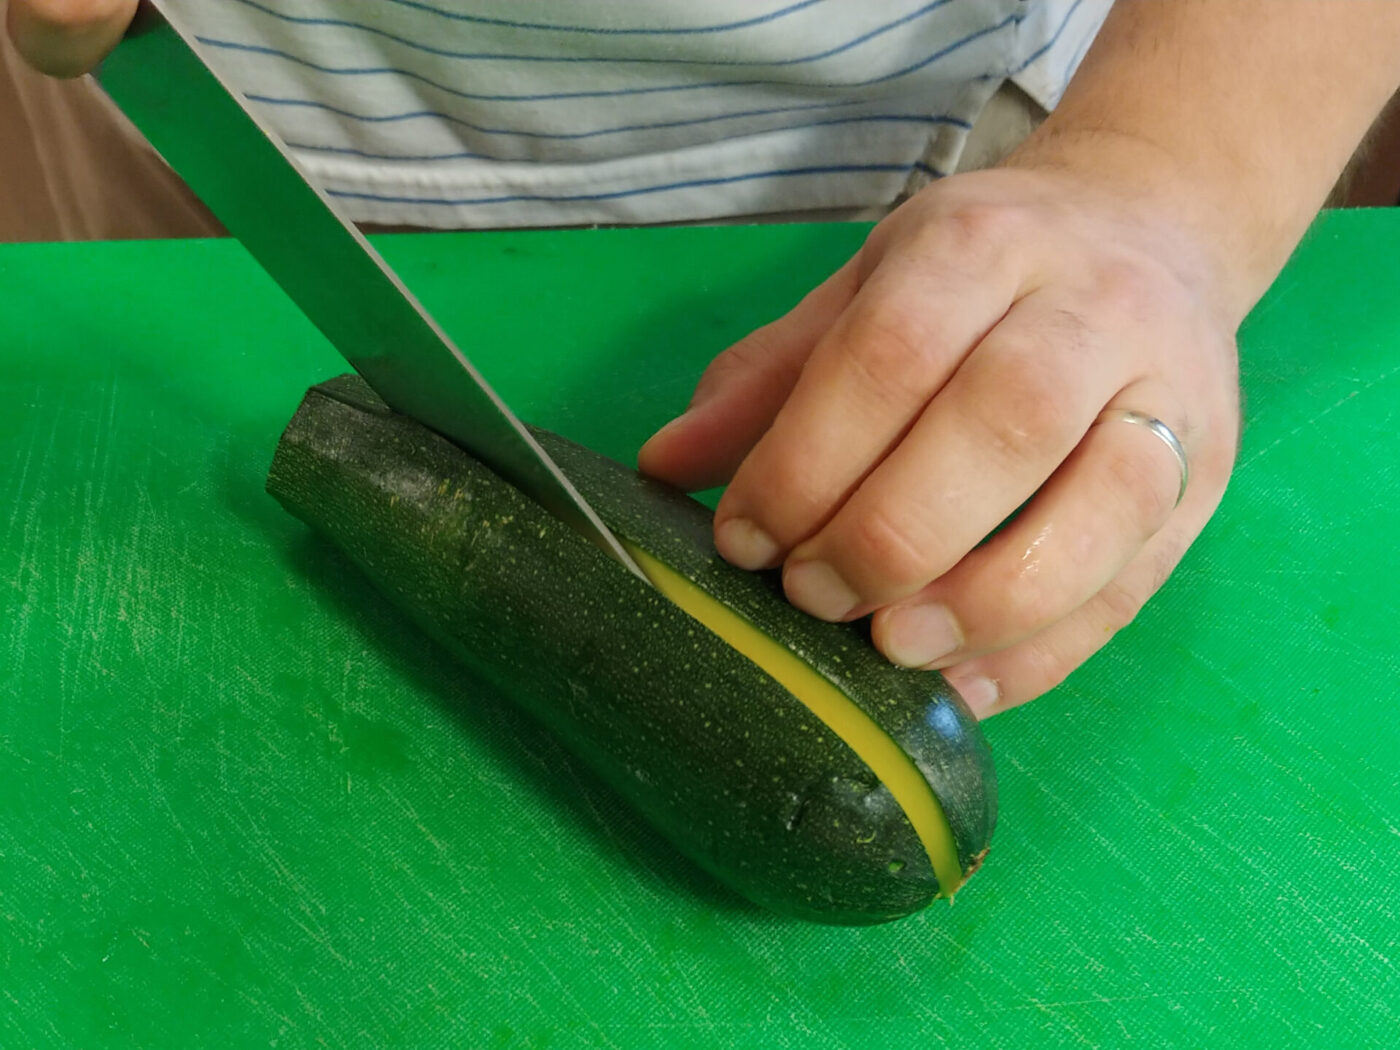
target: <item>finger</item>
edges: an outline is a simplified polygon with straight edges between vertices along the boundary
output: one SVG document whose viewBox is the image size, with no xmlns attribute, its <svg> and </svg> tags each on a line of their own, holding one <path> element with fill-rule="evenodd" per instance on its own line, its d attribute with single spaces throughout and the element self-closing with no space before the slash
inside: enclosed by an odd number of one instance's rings
<svg viewBox="0 0 1400 1050">
<path fill-rule="evenodd" d="M 821 528 L 872 468 L 886 456 L 969 351 L 1005 313 L 1018 293 L 1011 268 L 972 258 L 941 268 L 903 264 L 878 265 L 828 334 L 821 340 L 767 433 L 739 467 L 716 512 L 716 542 L 721 554 L 739 566 L 752 569 L 776 564 L 785 552 Z"/>
<path fill-rule="evenodd" d="M 1041 632 L 1090 600 L 1114 579 L 1168 519 L 1175 508 L 1181 485 L 1180 462 L 1163 440 L 1146 427 L 1113 421 L 1093 426 L 1068 459 L 1012 523 L 911 599 L 878 610 L 871 629 L 876 646 L 894 663 L 910 667 L 944 667 L 979 653 L 1002 649 Z M 1140 404 L 1131 388 L 1118 401 Z"/>
<path fill-rule="evenodd" d="M 10 0 L 7 16 L 7 27 L 17 50 L 31 66 L 43 73 L 60 77 L 78 76 L 94 68 L 119 41 L 135 14 L 138 0 Z"/>
<path fill-rule="evenodd" d="M 1052 293 L 1034 293 L 1021 301 L 966 360 L 893 453 L 862 483 L 825 527 L 793 551 L 785 567 L 784 582 L 790 601 L 812 614 L 825 619 L 842 619 L 905 599 L 948 571 L 1045 483 L 1078 444 L 1102 406 L 1121 388 L 1127 359 L 1080 316 L 1064 310 Z"/>
<path fill-rule="evenodd" d="M 1186 502 L 1170 523 L 1141 549 L 1117 577 L 1075 612 L 1043 631 L 1007 649 L 955 664 L 942 673 L 979 717 L 986 717 L 1029 701 L 1049 692 L 1127 626 L 1172 572 L 1219 502 L 1219 492 L 1188 509 Z"/>
<path fill-rule="evenodd" d="M 856 267 L 853 259 L 810 293 L 786 315 L 758 329 L 716 357 L 702 375 L 688 410 L 653 435 L 639 452 L 638 461 L 641 471 L 688 490 L 704 489 L 728 481 L 743 458 L 762 437 L 793 388 L 811 351 L 847 306 L 857 286 Z"/>
</svg>

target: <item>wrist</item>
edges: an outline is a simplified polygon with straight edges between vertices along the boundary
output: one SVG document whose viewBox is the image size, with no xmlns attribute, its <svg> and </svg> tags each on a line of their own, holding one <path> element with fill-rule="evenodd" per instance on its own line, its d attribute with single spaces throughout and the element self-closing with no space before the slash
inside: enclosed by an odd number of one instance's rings
<svg viewBox="0 0 1400 1050">
<path fill-rule="evenodd" d="M 1163 239 L 1163 251 L 1195 270 L 1193 284 L 1210 283 L 1218 312 L 1236 326 L 1270 285 L 1311 220 L 1312 209 L 1299 209 L 1285 219 L 1248 196 L 1246 180 L 1233 176 L 1226 161 L 1209 162 L 1200 152 L 1184 159 L 1180 152 L 1140 134 L 1114 129 L 1100 122 L 1082 126 L 1052 118 L 1004 161 L 1003 167 L 1038 172 L 1066 180 L 1101 207 L 1109 207 L 1136 224 L 1152 227 L 1154 237 Z"/>
<path fill-rule="evenodd" d="M 1224 303 L 1241 318 L 1271 283 L 1314 218 L 1363 135 L 1400 82 L 1400 4 L 1390 0 L 1234 0 L 1115 4 L 1054 113 L 1008 164 L 1063 172 L 1162 231 L 1179 230 L 1215 262 Z"/>
</svg>

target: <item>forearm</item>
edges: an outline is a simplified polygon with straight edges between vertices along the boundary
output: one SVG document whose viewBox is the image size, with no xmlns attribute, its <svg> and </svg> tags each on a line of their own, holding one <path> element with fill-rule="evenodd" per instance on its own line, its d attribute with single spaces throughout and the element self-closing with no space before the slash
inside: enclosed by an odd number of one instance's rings
<svg viewBox="0 0 1400 1050">
<path fill-rule="evenodd" d="M 1056 112 L 1010 161 L 1011 165 L 1046 164 L 1095 169 L 1095 176 L 1127 189 L 1211 242 L 1230 287 L 1223 289 L 1227 309 L 1242 315 L 1273 279 L 1322 203 L 1365 132 L 1400 82 L 1400 0 L 1119 0 Z"/>
</svg>

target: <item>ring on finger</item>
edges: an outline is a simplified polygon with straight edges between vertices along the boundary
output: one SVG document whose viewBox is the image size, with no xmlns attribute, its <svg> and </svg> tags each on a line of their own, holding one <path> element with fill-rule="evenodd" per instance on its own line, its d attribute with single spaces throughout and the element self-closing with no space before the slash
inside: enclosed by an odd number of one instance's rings
<svg viewBox="0 0 1400 1050">
<path fill-rule="evenodd" d="M 1168 425 L 1158 418 L 1137 411 L 1118 409 L 1105 409 L 1097 418 L 1094 425 L 1110 422 L 1123 422 L 1146 427 L 1164 443 L 1176 459 L 1180 475 L 1180 484 L 1175 506 L 1179 506 L 1186 492 L 1190 474 L 1189 464 L 1185 450 L 1180 440 Z"/>
</svg>

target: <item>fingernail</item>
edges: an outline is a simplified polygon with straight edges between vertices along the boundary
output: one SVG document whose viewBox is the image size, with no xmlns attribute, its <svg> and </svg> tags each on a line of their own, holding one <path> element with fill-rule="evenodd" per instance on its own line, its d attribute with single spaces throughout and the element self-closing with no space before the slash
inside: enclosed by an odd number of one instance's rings
<svg viewBox="0 0 1400 1050">
<path fill-rule="evenodd" d="M 976 716 L 981 718 L 994 713 L 1000 700 L 1000 689 L 993 679 L 980 675 L 972 675 L 956 680 L 949 678 L 949 682 Z"/>
<path fill-rule="evenodd" d="M 856 607 L 860 598 L 832 567 L 825 562 L 811 561 L 794 564 L 784 574 L 784 588 L 790 602 L 807 613 L 820 619 L 831 621 L 841 620 Z"/>
<path fill-rule="evenodd" d="M 724 522 L 716 529 L 715 542 L 718 552 L 730 563 L 747 570 L 756 570 L 771 566 L 776 561 L 779 551 L 776 541 L 751 521 L 743 518 L 733 518 Z"/>
<path fill-rule="evenodd" d="M 883 650 L 891 662 L 907 667 L 922 667 L 947 656 L 961 646 L 963 640 L 955 619 L 948 608 L 940 604 L 918 604 L 891 610 L 885 623 Z"/>
</svg>

